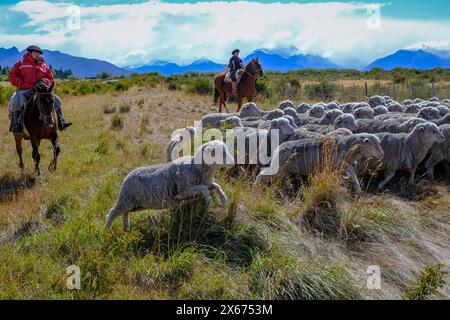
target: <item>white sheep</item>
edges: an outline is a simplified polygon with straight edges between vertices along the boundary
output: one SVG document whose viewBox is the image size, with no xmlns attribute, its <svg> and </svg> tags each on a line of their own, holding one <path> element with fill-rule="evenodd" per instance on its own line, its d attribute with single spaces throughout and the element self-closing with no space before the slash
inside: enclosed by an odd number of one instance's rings
<svg viewBox="0 0 450 320">
<path fill-rule="evenodd" d="M 166 209 L 179 207 L 183 202 L 197 198 L 202 197 L 206 206 L 211 206 L 212 202 L 211 192 L 215 190 L 219 195 L 221 204 L 225 205 L 228 199 L 221 187 L 214 180 L 216 171 L 219 167 L 233 165 L 234 159 L 225 143 L 221 141 L 211 141 L 202 145 L 193 156 L 187 156 L 168 163 L 135 169 L 127 175 L 122 184 L 118 200 L 107 216 L 105 228 L 109 228 L 115 218 L 122 215 L 124 228 L 129 230 L 129 212 L 145 209 Z"/>
</svg>

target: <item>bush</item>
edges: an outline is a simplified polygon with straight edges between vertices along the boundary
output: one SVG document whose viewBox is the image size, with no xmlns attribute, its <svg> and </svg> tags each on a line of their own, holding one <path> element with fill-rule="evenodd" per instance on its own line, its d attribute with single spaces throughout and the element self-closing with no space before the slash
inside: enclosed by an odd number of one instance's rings
<svg viewBox="0 0 450 320">
<path fill-rule="evenodd" d="M 405 300 L 426 300 L 431 296 L 437 293 L 438 290 L 443 287 L 446 283 L 445 279 L 448 273 L 447 271 L 443 270 L 444 265 L 440 264 L 436 264 L 438 265 L 426 267 L 420 274 L 418 282 L 411 287 L 406 293 L 404 297 Z"/>
<path fill-rule="evenodd" d="M 114 130 L 121 130 L 124 126 L 124 122 L 123 118 L 116 114 L 116 115 L 113 116 L 111 120 L 111 129 Z"/>
<path fill-rule="evenodd" d="M 337 90 L 337 86 L 334 84 L 330 82 L 326 81 L 322 81 L 319 83 L 311 84 L 307 84 L 305 87 L 305 92 L 309 99 L 314 100 L 320 99 L 325 101 L 334 99 Z"/>
<path fill-rule="evenodd" d="M 11 86 L 6 86 L 0 85 L 0 106 L 6 105 L 8 102 L 11 96 L 15 91 L 15 88 Z"/>
<path fill-rule="evenodd" d="M 201 78 L 195 78 L 189 82 L 186 89 L 188 92 L 197 94 L 206 95 L 212 94 L 214 90 L 211 79 Z"/>
</svg>

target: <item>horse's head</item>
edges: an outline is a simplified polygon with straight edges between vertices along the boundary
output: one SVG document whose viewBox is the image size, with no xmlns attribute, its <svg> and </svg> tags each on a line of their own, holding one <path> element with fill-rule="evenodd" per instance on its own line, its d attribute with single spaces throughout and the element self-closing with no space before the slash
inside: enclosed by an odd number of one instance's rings
<svg viewBox="0 0 450 320">
<path fill-rule="evenodd" d="M 258 75 L 256 76 L 263 77 L 264 75 L 264 71 L 263 73 L 262 65 L 258 57 L 252 59 L 252 68 L 253 74 Z"/>
<path fill-rule="evenodd" d="M 56 118 L 54 104 L 55 102 L 54 97 L 52 92 L 54 85 L 49 88 L 40 86 L 36 86 L 35 102 L 39 112 L 39 119 L 43 121 L 45 127 L 50 128 L 55 127 L 56 123 Z"/>
</svg>

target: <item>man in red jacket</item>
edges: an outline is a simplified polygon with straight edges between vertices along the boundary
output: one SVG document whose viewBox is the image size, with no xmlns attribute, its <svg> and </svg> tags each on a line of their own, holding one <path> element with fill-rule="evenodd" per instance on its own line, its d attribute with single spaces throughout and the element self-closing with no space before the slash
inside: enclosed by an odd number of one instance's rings
<svg viewBox="0 0 450 320">
<path fill-rule="evenodd" d="M 25 54 L 22 61 L 17 62 L 12 69 L 9 76 L 10 83 L 18 88 L 11 98 L 9 106 L 9 114 L 11 122 L 11 126 L 10 130 L 14 133 L 23 133 L 24 107 L 34 95 L 35 91 L 35 86 L 43 86 L 50 88 L 55 82 L 52 71 L 45 63 L 42 57 L 43 52 L 38 46 L 30 46 L 26 49 L 28 53 Z M 55 95 L 55 110 L 58 116 L 60 130 L 66 130 L 72 123 L 66 123 L 62 115 L 61 108 L 61 99 Z"/>
</svg>

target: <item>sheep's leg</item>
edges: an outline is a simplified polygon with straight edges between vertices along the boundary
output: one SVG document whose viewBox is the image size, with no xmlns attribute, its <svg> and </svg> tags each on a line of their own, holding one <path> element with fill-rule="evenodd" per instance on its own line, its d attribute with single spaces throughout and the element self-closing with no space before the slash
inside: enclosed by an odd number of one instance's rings
<svg viewBox="0 0 450 320">
<path fill-rule="evenodd" d="M 212 206 L 212 199 L 211 194 L 208 187 L 205 185 L 195 185 L 197 186 L 192 186 L 187 188 L 178 194 L 175 198 L 180 201 L 185 199 L 194 197 L 198 195 L 202 196 L 207 206 L 210 207 Z"/>
<path fill-rule="evenodd" d="M 411 186 L 414 186 L 415 184 L 415 176 L 416 170 L 415 168 L 411 170 L 408 184 Z"/>
<path fill-rule="evenodd" d="M 382 191 L 387 183 L 395 176 L 395 171 L 385 171 L 385 179 L 379 183 L 378 187 L 378 191 Z"/>
<path fill-rule="evenodd" d="M 433 182 L 435 181 L 434 170 L 435 164 L 432 160 L 431 162 L 431 157 L 426 163 L 425 168 L 426 166 L 428 178 Z"/>
<path fill-rule="evenodd" d="M 349 165 L 347 165 L 346 171 L 350 178 L 353 185 L 353 187 L 356 193 L 360 193 L 361 191 L 360 183 L 353 167 Z"/>
<path fill-rule="evenodd" d="M 226 205 L 228 200 L 226 195 L 224 191 L 223 190 L 220 185 L 214 182 L 212 185 L 213 190 L 217 191 L 219 195 L 220 199 L 221 205 L 224 206 Z"/>
<path fill-rule="evenodd" d="M 445 161 L 443 163 L 443 167 L 446 178 L 449 178 L 450 180 L 450 167 L 449 162 Z"/>
<path fill-rule="evenodd" d="M 124 228 L 126 231 L 129 227 L 128 214 L 128 212 L 132 210 L 127 210 L 123 209 L 121 205 L 118 202 L 109 212 L 107 216 L 105 227 L 106 229 L 110 228 L 111 225 L 115 218 L 116 218 L 121 215 L 123 215 L 123 220 Z"/>
<path fill-rule="evenodd" d="M 129 213 L 127 212 L 122 215 L 124 230 L 129 230 L 130 228 Z"/>
</svg>

